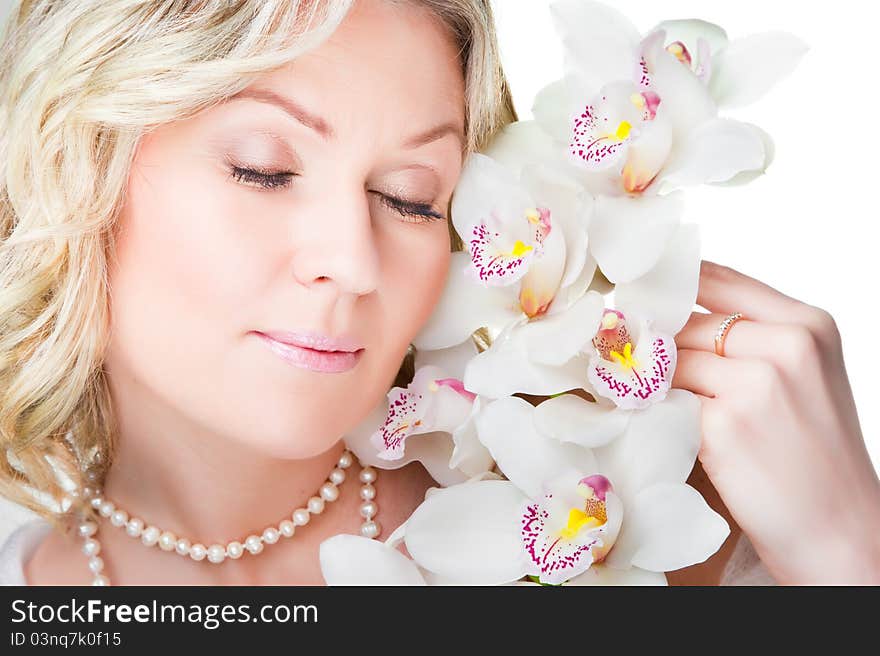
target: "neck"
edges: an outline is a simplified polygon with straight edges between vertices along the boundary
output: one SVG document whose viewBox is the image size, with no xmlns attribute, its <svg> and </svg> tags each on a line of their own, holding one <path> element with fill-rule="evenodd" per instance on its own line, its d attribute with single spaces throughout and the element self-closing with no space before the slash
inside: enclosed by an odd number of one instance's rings
<svg viewBox="0 0 880 656">
<path fill-rule="evenodd" d="M 118 433 L 112 461 L 103 486 L 104 494 L 134 517 L 205 545 L 240 539 L 287 519 L 295 508 L 305 507 L 309 498 L 315 495 L 345 449 L 341 438 L 320 454 L 304 459 L 283 459 L 271 457 L 235 439 L 192 424 L 187 418 L 172 412 L 158 400 L 138 396 L 136 402 L 117 396 L 115 402 Z"/>
</svg>

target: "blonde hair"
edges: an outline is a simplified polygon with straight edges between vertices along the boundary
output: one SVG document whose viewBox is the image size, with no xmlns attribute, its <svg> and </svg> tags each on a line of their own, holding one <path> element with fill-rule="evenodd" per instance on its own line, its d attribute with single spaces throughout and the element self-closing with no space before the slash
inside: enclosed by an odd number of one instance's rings
<svg viewBox="0 0 880 656">
<path fill-rule="evenodd" d="M 102 364 L 109 329 L 109 291 L 107 272 L 115 225 L 136 147 L 143 134 L 159 124 L 195 115 L 247 87 L 260 74 L 289 62 L 330 36 L 352 6 L 353 0 L 180 0 L 170 3 L 147 0 L 22 0 L 9 17 L 0 45 L 0 448 L 0 494 L 57 524 L 65 511 L 63 477 L 77 487 L 88 485 L 84 472 L 91 463 L 106 468 L 112 456 L 116 424 Z M 489 0 L 385 0 L 424 7 L 440 19 L 459 48 L 465 84 L 467 151 L 480 150 L 500 128 L 517 118 L 501 66 Z M 412 375 L 412 353 L 403 364 L 398 382 Z M 462 242 L 450 227 L 453 250 L 462 250 Z"/>
</svg>

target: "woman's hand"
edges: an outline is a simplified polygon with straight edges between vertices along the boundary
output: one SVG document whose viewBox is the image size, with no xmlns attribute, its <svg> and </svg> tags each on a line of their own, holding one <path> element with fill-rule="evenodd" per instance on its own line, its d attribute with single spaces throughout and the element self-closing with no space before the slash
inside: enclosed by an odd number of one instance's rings
<svg viewBox="0 0 880 656">
<path fill-rule="evenodd" d="M 753 544 L 758 555 L 780 584 L 880 584 L 880 482 L 866 450 L 845 368 L 839 334 L 833 318 L 825 311 L 801 302 L 728 267 L 702 261 L 697 303 L 711 313 L 695 313 L 675 338 L 679 351 L 673 386 L 690 390 L 701 397 L 703 438 L 698 458 L 729 511 Z M 725 317 L 739 311 L 745 316 L 731 326 L 724 344 L 724 356 L 715 355 L 714 335 Z"/>
</svg>

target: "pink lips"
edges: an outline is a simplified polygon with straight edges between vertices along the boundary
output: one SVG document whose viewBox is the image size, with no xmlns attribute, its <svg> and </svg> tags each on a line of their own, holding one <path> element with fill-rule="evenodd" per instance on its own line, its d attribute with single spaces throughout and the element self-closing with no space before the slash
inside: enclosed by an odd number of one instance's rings
<svg viewBox="0 0 880 656">
<path fill-rule="evenodd" d="M 349 337 L 332 338 L 314 333 L 295 333 L 279 331 L 267 331 L 265 332 L 255 332 L 272 351 L 290 364 L 315 371 L 331 373 L 337 373 L 346 371 L 357 365 L 364 348 L 355 340 Z"/>
</svg>

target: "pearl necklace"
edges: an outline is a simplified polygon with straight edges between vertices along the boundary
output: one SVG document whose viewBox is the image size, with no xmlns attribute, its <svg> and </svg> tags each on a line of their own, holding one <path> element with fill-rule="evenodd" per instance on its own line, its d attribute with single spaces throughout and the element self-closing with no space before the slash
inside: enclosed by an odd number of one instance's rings
<svg viewBox="0 0 880 656">
<path fill-rule="evenodd" d="M 109 519 L 112 526 L 124 529 L 127 535 L 140 541 L 147 547 L 158 546 L 161 550 L 199 561 L 220 564 L 228 559 L 239 559 L 246 551 L 255 556 L 263 551 L 265 544 L 275 544 L 281 537 L 292 538 L 297 527 L 309 523 L 310 516 L 322 513 L 326 503 L 335 501 L 339 496 L 338 486 L 347 478 L 345 471 L 354 461 L 354 455 L 346 449 L 316 494 L 309 499 L 305 507 L 297 508 L 277 525 L 266 528 L 261 535 L 252 534 L 242 541 L 231 541 L 224 545 L 215 543 L 207 547 L 200 543 L 193 544 L 189 539 L 177 536 L 154 525 L 145 525 L 145 521 L 130 515 L 102 494 L 100 489 L 87 487 L 83 489 L 83 495 L 90 506 L 98 511 L 99 515 Z M 374 518 L 378 511 L 374 483 L 377 477 L 377 470 L 359 462 L 362 468 L 359 477 L 361 484 L 359 514 L 364 520 L 360 528 L 360 535 L 372 539 L 380 534 L 381 526 Z M 82 551 L 88 559 L 88 566 L 93 575 L 92 586 L 110 586 L 109 578 L 104 573 L 104 562 L 100 555 L 101 545 L 95 536 L 98 527 L 96 521 L 83 517 L 77 526 L 77 532 L 84 540 Z"/>
</svg>

